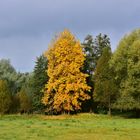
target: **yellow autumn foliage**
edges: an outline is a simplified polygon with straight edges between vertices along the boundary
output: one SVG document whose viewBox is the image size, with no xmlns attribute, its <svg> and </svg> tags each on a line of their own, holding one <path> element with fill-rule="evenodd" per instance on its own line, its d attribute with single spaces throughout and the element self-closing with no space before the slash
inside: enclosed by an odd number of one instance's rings
<svg viewBox="0 0 140 140">
<path fill-rule="evenodd" d="M 66 111 L 66 112 L 79 110 L 81 109 L 81 105 L 84 100 L 88 100 L 90 97 L 86 92 L 90 90 L 90 88 L 86 83 L 86 77 L 89 75 L 83 74 L 80 70 L 80 69 L 83 65 L 85 59 L 80 42 L 77 40 L 75 38 L 71 33 L 70 31 L 66 30 L 63 31 L 63 32 L 59 34 L 57 38 L 53 41 L 49 47 L 49 51 L 45 52 L 45 57 L 47 57 L 48 61 L 48 67 L 47 71 L 49 78 L 49 82 L 45 85 L 44 96 L 42 100 L 45 105 L 50 106 L 55 110 L 59 112 Z"/>
</svg>

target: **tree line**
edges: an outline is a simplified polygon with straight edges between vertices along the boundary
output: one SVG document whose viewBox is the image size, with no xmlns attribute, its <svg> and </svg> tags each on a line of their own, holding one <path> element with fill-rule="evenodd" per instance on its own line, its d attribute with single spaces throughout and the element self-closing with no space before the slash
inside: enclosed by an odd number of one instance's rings
<svg viewBox="0 0 140 140">
<path fill-rule="evenodd" d="M 33 72 L 25 73 L 17 72 L 14 67 L 10 64 L 10 60 L 0 59 L 0 114 L 9 113 L 35 113 L 56 114 L 60 114 L 64 113 L 73 114 L 81 112 L 88 112 L 107 113 L 111 115 L 112 110 L 127 111 L 132 110 L 139 115 L 140 109 L 140 30 L 138 29 L 126 35 L 120 40 L 116 50 L 112 54 L 111 48 L 110 39 L 107 35 L 99 33 L 94 39 L 92 35 L 87 35 L 82 44 L 68 29 L 56 35 L 49 45 L 48 50 L 36 59 L 36 63 Z"/>
</svg>

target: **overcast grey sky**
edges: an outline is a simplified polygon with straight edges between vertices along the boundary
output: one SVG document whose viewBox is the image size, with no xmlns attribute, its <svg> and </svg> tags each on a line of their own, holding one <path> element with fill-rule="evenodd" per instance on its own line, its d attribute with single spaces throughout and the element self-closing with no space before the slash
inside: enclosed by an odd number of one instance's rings
<svg viewBox="0 0 140 140">
<path fill-rule="evenodd" d="M 87 34 L 92 34 L 94 37 L 100 33 L 108 34 L 111 40 L 112 47 L 113 51 L 117 46 L 118 42 L 124 34 L 128 33 L 133 30 L 140 27 L 140 0 L 0 0 L 0 58 L 9 58 L 13 66 L 19 71 L 25 72 L 32 71 L 35 63 L 36 57 L 46 50 L 49 43 L 55 34 L 55 33 L 63 31 L 64 28 L 67 28 L 73 32 L 76 36 L 82 42 Z"/>
</svg>

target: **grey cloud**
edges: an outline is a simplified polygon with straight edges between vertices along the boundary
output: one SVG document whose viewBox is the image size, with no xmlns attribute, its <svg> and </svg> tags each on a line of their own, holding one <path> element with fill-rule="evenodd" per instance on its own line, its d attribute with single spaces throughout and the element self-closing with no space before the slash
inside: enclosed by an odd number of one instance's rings
<svg viewBox="0 0 140 140">
<path fill-rule="evenodd" d="M 41 52 L 47 49 L 47 45 L 55 33 L 61 31 L 65 28 L 68 28 L 82 41 L 87 34 L 91 34 L 96 35 L 100 32 L 104 33 L 109 34 L 112 42 L 113 50 L 115 48 L 119 39 L 126 33 L 134 29 L 139 27 L 140 19 L 139 12 L 140 14 L 140 4 L 139 0 L 132 0 L 134 1 L 126 0 L 1 0 L 0 3 L 0 58 L 5 57 L 11 59 L 16 68 L 24 71 L 31 70 L 34 64 L 33 62 L 36 56 L 40 55 Z"/>
</svg>

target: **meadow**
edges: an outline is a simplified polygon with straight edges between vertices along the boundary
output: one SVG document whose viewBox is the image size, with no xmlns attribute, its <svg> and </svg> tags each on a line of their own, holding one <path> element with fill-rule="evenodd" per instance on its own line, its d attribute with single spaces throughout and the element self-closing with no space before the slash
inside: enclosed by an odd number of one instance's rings
<svg viewBox="0 0 140 140">
<path fill-rule="evenodd" d="M 106 115 L 86 114 L 79 114 L 77 115 L 62 115 L 56 116 L 34 115 L 6 115 L 0 116 L 0 140 L 139 140 L 140 138 L 140 119 L 132 119 L 120 117 L 110 117 Z"/>
</svg>

